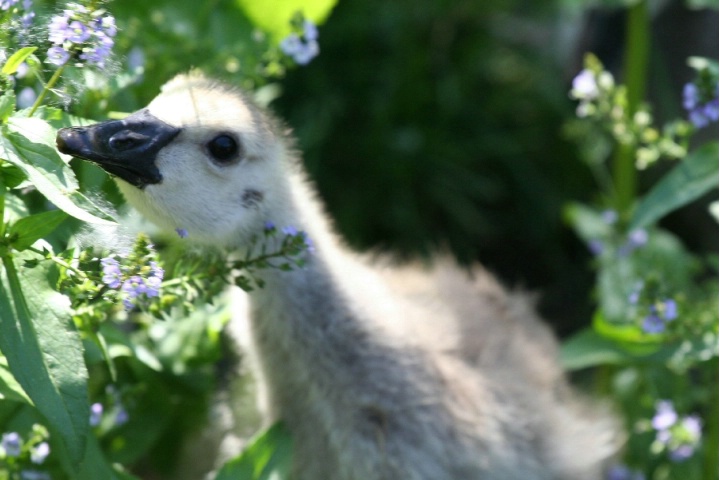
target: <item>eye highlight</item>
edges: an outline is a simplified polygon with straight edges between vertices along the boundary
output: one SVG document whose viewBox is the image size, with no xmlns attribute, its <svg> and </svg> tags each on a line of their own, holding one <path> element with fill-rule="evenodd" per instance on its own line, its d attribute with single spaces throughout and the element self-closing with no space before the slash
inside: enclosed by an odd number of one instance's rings
<svg viewBox="0 0 719 480">
<path fill-rule="evenodd" d="M 227 134 L 219 134 L 207 143 L 207 149 L 217 162 L 222 163 L 228 163 L 238 157 L 239 149 L 237 141 L 231 136 Z"/>
</svg>

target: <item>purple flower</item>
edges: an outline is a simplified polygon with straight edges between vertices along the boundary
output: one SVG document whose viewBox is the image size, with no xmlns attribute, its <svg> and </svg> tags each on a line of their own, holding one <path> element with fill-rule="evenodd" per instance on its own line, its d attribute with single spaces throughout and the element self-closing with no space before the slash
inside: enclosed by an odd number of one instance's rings
<svg viewBox="0 0 719 480">
<path fill-rule="evenodd" d="M 37 97 L 37 94 L 33 88 L 28 86 L 23 88 L 19 93 L 17 97 L 17 102 L 18 108 L 27 108 L 33 105 Z"/>
<path fill-rule="evenodd" d="M 676 319 L 678 315 L 678 311 L 676 302 L 671 299 L 667 299 L 662 302 L 663 308 L 663 316 L 664 320 L 669 321 Z"/>
<path fill-rule="evenodd" d="M 293 58 L 296 63 L 302 65 L 306 65 L 319 54 L 319 49 L 318 38 L 319 34 L 316 25 L 309 20 L 305 20 L 303 24 L 303 30 L 302 39 L 297 33 L 291 33 L 280 42 L 280 49 L 287 55 Z"/>
<path fill-rule="evenodd" d="M 628 237 L 628 242 L 633 248 L 637 248 L 643 246 L 647 243 L 648 239 L 648 235 L 645 229 L 638 229 L 631 232 Z"/>
<path fill-rule="evenodd" d="M 599 95 L 599 91 L 595 74 L 590 70 L 584 69 L 573 79 L 571 92 L 574 97 L 581 100 L 591 100 L 595 98 Z"/>
<path fill-rule="evenodd" d="M 42 464 L 50 453 L 50 445 L 46 442 L 42 442 L 34 447 L 31 451 L 31 459 L 32 463 L 38 464 Z"/>
<path fill-rule="evenodd" d="M 643 321 L 642 326 L 642 330 L 646 333 L 651 334 L 655 334 L 660 333 L 664 331 L 665 327 L 664 321 L 655 314 L 649 314 Z"/>
<path fill-rule="evenodd" d="M 274 223 L 270 221 L 266 221 L 264 227 L 265 232 L 269 232 L 267 233 L 274 231 L 276 228 Z"/>
<path fill-rule="evenodd" d="M 62 14 L 53 16 L 49 25 L 48 38 L 54 45 L 48 52 L 48 62 L 59 66 L 65 64 L 70 57 L 75 56 L 88 64 L 103 68 L 114 44 L 113 38 L 117 32 L 114 17 L 109 15 L 99 16 L 80 4 L 68 4 L 72 8 L 64 10 Z"/>
<path fill-rule="evenodd" d="M 146 292 L 146 287 L 144 279 L 138 275 L 133 275 L 122 283 L 122 290 L 126 293 L 129 298 L 135 298 L 141 294 Z"/>
<path fill-rule="evenodd" d="M 55 65 L 60 66 L 64 65 L 68 61 L 70 57 L 70 53 L 62 47 L 58 46 L 54 46 L 48 49 L 47 56 L 47 61 Z"/>
<path fill-rule="evenodd" d="M 10 9 L 13 6 L 18 3 L 19 0 L 0 0 L 0 10 L 6 11 Z"/>
<path fill-rule="evenodd" d="M 128 413 L 122 405 L 119 405 L 117 412 L 115 416 L 115 425 L 118 426 L 122 425 L 128 422 L 129 420 L 129 415 Z"/>
<path fill-rule="evenodd" d="M 161 280 L 164 278 L 164 268 L 160 267 L 158 263 L 154 261 L 151 261 L 150 264 L 151 272 L 151 276 L 155 277 Z"/>
<path fill-rule="evenodd" d="M 144 292 L 146 296 L 151 298 L 159 296 L 159 292 L 162 281 L 162 279 L 156 276 L 151 276 L 145 280 L 145 287 Z"/>
<path fill-rule="evenodd" d="M 681 444 L 669 450 L 669 456 L 670 460 L 677 463 L 685 461 L 689 458 L 694 454 L 695 446 L 690 444 Z"/>
<path fill-rule="evenodd" d="M 607 225 L 611 225 L 615 223 L 618 219 L 618 215 L 616 211 L 611 209 L 607 209 L 602 212 L 601 215 L 603 222 L 607 224 Z"/>
<path fill-rule="evenodd" d="M 181 239 L 182 238 L 187 238 L 188 236 L 189 235 L 187 230 L 183 228 L 176 228 L 175 231 Z"/>
<path fill-rule="evenodd" d="M 21 446 L 22 440 L 20 436 L 17 432 L 10 432 L 3 434 L 0 444 L 8 457 L 18 457 L 21 452 Z"/>
<path fill-rule="evenodd" d="M 628 467 L 624 465 L 613 465 L 607 470 L 605 480 L 644 480 L 645 478 L 644 474 L 640 472 L 633 470 Z"/>
<path fill-rule="evenodd" d="M 702 422 L 699 416 L 695 415 L 689 415 L 682 420 L 681 424 L 685 431 L 694 438 L 698 439 L 701 435 Z"/>
<path fill-rule="evenodd" d="M 90 408 L 90 414 L 89 423 L 92 427 L 99 425 L 102 418 L 103 411 L 104 409 L 102 403 L 93 403 Z"/>
<path fill-rule="evenodd" d="M 116 289 L 120 287 L 122 280 L 122 273 L 118 261 L 111 257 L 107 257 L 100 260 L 103 268 L 103 276 L 102 281 L 111 288 Z"/>
<path fill-rule="evenodd" d="M 593 239 L 588 242 L 588 246 L 587 244 L 589 250 L 593 255 L 598 256 L 603 252 L 604 248 L 604 244 L 601 240 L 595 239 Z"/>
<path fill-rule="evenodd" d="M 697 86 L 693 83 L 688 83 L 684 85 L 682 97 L 682 103 L 684 108 L 689 111 L 694 109 L 697 105 L 699 100 L 699 92 Z"/>
<path fill-rule="evenodd" d="M 682 102 L 683 106 L 688 113 L 688 117 L 691 123 L 698 128 L 702 128 L 712 122 L 719 120 L 719 86 L 712 92 L 703 91 L 695 83 L 686 83 L 683 89 L 682 96 Z"/>
<path fill-rule="evenodd" d="M 282 228 L 282 233 L 289 236 L 294 236 L 298 234 L 298 230 L 295 227 L 291 226 L 287 226 Z"/>
<path fill-rule="evenodd" d="M 677 422 L 678 416 L 671 401 L 665 400 L 657 402 L 655 415 L 652 419 L 652 426 L 655 430 L 659 431 L 668 429 Z"/>
</svg>

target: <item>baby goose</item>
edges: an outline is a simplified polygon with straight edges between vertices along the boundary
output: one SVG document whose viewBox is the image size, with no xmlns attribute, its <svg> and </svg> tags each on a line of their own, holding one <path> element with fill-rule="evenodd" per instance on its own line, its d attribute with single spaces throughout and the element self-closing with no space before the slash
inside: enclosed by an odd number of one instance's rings
<svg viewBox="0 0 719 480">
<path fill-rule="evenodd" d="M 476 267 L 471 277 L 443 263 L 430 271 L 370 264 L 346 250 L 333 234 L 281 125 L 237 90 L 195 75 L 182 75 L 170 81 L 147 107 L 123 120 L 60 130 L 57 140 L 59 150 L 96 163 L 113 175 L 129 203 L 155 224 L 170 230 L 183 227 L 195 241 L 241 251 L 249 248 L 268 222 L 304 230 L 314 246 L 303 269 L 263 272 L 266 287 L 250 292 L 248 306 L 252 338 L 266 387 L 271 420 L 283 419 L 294 437 L 293 479 L 385 480 L 499 480 L 600 479 L 603 462 L 614 452 L 614 429 L 611 417 L 575 399 L 557 364 L 555 341 L 523 298 L 507 294 L 486 272 Z"/>
</svg>

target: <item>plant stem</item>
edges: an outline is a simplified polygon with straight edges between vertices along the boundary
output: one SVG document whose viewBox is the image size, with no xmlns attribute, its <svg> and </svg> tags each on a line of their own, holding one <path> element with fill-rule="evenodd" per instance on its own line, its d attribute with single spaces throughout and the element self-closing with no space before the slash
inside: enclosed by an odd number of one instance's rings
<svg viewBox="0 0 719 480">
<path fill-rule="evenodd" d="M 641 0 L 640 2 L 629 8 L 626 29 L 626 42 L 624 62 L 623 68 L 627 90 L 627 113 L 631 118 L 634 114 L 645 96 L 650 38 L 649 18 L 646 0 Z M 634 146 L 620 144 L 615 153 L 613 167 L 613 175 L 616 188 L 615 205 L 618 212 L 626 219 L 636 196 L 636 169 L 634 163 Z"/>
<path fill-rule="evenodd" d="M 31 109 L 28 116 L 32 116 L 41 104 L 48 91 L 53 88 L 59 79 L 66 65 L 61 65 L 55 72 L 48 82 L 44 87 L 42 91 L 38 96 Z"/>
</svg>

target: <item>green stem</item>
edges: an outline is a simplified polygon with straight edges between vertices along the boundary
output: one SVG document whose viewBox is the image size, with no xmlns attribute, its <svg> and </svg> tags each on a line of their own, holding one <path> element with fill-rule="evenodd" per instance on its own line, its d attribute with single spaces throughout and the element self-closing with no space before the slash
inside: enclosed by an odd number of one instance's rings
<svg viewBox="0 0 719 480">
<path fill-rule="evenodd" d="M 627 113 L 630 119 L 637 110 L 645 95 L 650 40 L 649 17 L 646 0 L 642 0 L 628 10 L 625 54 L 623 67 L 627 92 Z M 621 144 L 618 147 L 614 157 L 613 174 L 616 189 L 615 200 L 616 209 L 624 218 L 628 216 L 636 195 L 636 169 L 634 163 L 634 146 Z"/>
<path fill-rule="evenodd" d="M 83 279 L 87 279 L 88 278 L 87 274 L 83 271 L 73 266 L 66 262 L 61 258 L 51 254 L 49 257 L 46 252 L 33 247 L 28 247 L 28 251 L 29 250 L 44 257 L 49 259 L 55 263 L 73 272 Z"/>
<path fill-rule="evenodd" d="M 32 116 L 41 104 L 48 91 L 53 88 L 59 79 L 66 65 L 61 65 L 55 72 L 48 82 L 44 87 L 42 91 L 38 96 L 31 109 L 28 116 Z"/>
</svg>

